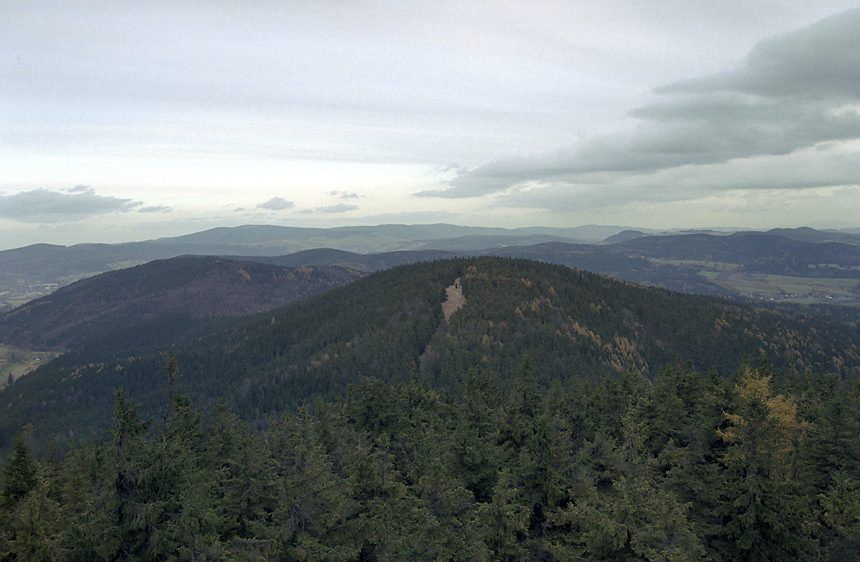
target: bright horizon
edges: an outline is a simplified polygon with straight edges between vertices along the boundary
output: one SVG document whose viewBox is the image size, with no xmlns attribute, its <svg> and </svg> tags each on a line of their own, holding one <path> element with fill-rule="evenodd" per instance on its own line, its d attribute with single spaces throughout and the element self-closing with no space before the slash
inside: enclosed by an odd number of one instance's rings
<svg viewBox="0 0 860 562">
<path fill-rule="evenodd" d="M 673 0 L 642 4 L 623 1 L 432 3 L 337 2 L 249 3 L 147 3 L 106 10 L 96 4 L 8 0 L 0 10 L 0 250 L 40 243 L 120 242 L 145 240 L 246 224 L 310 227 L 437 223 L 506 228 L 603 224 L 655 229 L 730 228 L 765 230 L 776 227 L 857 228 L 860 219 L 860 1 L 760 0 L 730 4 Z"/>
</svg>

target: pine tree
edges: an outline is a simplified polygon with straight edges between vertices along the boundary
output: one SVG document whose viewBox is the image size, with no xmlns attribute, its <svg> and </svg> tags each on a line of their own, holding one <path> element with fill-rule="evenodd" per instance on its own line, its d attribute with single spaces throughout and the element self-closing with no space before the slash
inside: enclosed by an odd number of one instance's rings
<svg viewBox="0 0 860 562">
<path fill-rule="evenodd" d="M 345 559 L 356 556 L 361 544 L 361 538 L 354 515 L 357 507 L 350 499 L 352 489 L 351 482 L 337 475 L 320 440 L 314 420 L 306 408 L 302 408 L 295 416 L 285 416 L 272 427 L 269 434 L 269 445 L 273 456 L 277 486 L 275 490 L 278 500 L 272 516 L 276 525 L 282 556 L 287 559 L 300 560 Z"/>
<path fill-rule="evenodd" d="M 63 556 L 60 542 L 61 535 L 60 531 L 61 527 L 59 507 L 56 501 L 52 498 L 50 477 L 45 474 L 38 474 L 33 488 L 20 499 L 14 510 L 3 522 L 3 529 L 0 533 L 0 559 L 9 560 L 52 562 Z"/>
<path fill-rule="evenodd" d="M 145 552 L 152 517 L 147 508 L 147 499 L 141 481 L 148 472 L 149 459 L 147 449 L 146 432 L 150 425 L 150 421 L 141 421 L 138 412 L 139 406 L 130 404 L 124 390 L 120 390 L 115 393 L 114 419 L 110 434 L 113 436 L 111 467 L 108 473 L 109 485 L 112 489 L 109 502 L 101 507 L 111 515 L 112 521 L 106 529 L 103 546 L 110 551 L 110 560 L 135 560 Z"/>
<path fill-rule="evenodd" d="M 206 481 L 199 487 L 207 493 L 209 509 L 208 518 L 213 534 L 209 548 L 233 559 L 254 559 L 272 552 L 276 546 L 276 532 L 274 522 L 274 514 L 277 509 L 278 485 L 271 452 L 261 436 L 246 423 L 241 421 L 222 404 L 216 407 L 215 419 L 207 430 L 202 461 L 206 473 L 199 475 Z"/>
<path fill-rule="evenodd" d="M 845 471 L 840 471 L 832 475 L 832 482 L 826 493 L 819 496 L 823 522 L 826 530 L 822 533 L 825 541 L 825 551 L 830 560 L 857 560 L 857 554 L 860 550 L 860 481 L 853 478 Z"/>
<path fill-rule="evenodd" d="M 471 491 L 476 501 L 484 503 L 492 501 L 493 491 L 501 465 L 504 461 L 501 450 L 497 445 L 499 438 L 499 410 L 501 403 L 501 393 L 489 372 L 472 368 L 467 372 L 463 385 L 460 406 L 457 410 L 456 426 L 452 433 L 452 441 L 450 447 L 456 472 L 463 481 L 467 489 Z"/>
<path fill-rule="evenodd" d="M 58 506 L 49 493 L 51 485 L 49 476 L 30 453 L 27 441 L 33 426 L 27 425 L 16 436 L 12 455 L 3 467 L 3 487 L 0 496 L 0 520 L 2 524 L 0 531 L 0 558 L 6 560 L 49 561 L 57 558 L 59 551 L 57 536 L 59 524 Z"/>
<path fill-rule="evenodd" d="M 56 471 L 55 482 L 62 523 L 61 546 L 67 560 L 89 561 L 109 560 L 118 550 L 116 543 L 115 460 L 112 452 L 99 444 L 79 444 L 68 451 Z"/>
<path fill-rule="evenodd" d="M 3 467 L 2 476 L 3 489 L 0 493 L 0 509 L 7 511 L 13 509 L 26 494 L 36 486 L 38 465 L 29 450 L 27 440 L 32 431 L 32 425 L 27 425 L 17 434 L 13 447 L 12 456 Z"/>
</svg>

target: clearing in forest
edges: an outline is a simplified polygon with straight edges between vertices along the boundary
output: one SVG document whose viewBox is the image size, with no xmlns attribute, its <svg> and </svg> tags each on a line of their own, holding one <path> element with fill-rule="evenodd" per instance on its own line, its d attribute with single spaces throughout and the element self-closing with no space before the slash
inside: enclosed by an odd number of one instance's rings
<svg viewBox="0 0 860 562">
<path fill-rule="evenodd" d="M 461 279 L 458 277 L 454 282 L 454 284 L 446 288 L 447 300 L 442 303 L 443 314 L 446 322 L 449 320 L 451 315 L 465 304 L 465 298 L 462 290 Z"/>
<path fill-rule="evenodd" d="M 436 334 L 441 333 L 445 327 L 452 314 L 463 306 L 466 301 L 462 290 L 461 279 L 458 277 L 454 282 L 454 284 L 446 288 L 446 299 L 442 304 L 444 319 L 437 328 Z M 419 371 L 423 373 L 427 362 L 432 352 L 431 342 L 428 342 L 427 346 L 419 358 Z"/>
</svg>

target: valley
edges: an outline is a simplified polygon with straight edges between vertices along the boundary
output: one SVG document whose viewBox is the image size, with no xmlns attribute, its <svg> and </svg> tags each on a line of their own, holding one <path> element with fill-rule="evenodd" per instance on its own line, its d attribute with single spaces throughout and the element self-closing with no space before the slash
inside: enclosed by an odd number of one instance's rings
<svg viewBox="0 0 860 562">
<path fill-rule="evenodd" d="M 820 277 L 816 271 L 814 276 L 784 275 L 748 272 L 738 263 L 712 262 L 688 260 L 658 259 L 651 260 L 655 263 L 695 269 L 698 275 L 723 287 L 732 294 L 756 300 L 793 302 L 803 304 L 831 304 L 860 305 L 860 268 L 856 267 L 850 268 L 847 272 L 855 277 Z M 832 273 L 839 276 L 838 270 Z"/>
<path fill-rule="evenodd" d="M 391 2 L 90 2 L 5 0 L 0 10 L 0 562 L 860 562 L 860 0 L 723 2 Z"/>
<path fill-rule="evenodd" d="M 59 356 L 59 352 L 55 351 L 34 351 L 22 349 L 11 346 L 0 344 L 0 391 L 11 382 L 31 372 L 40 366 L 54 359 Z"/>
</svg>

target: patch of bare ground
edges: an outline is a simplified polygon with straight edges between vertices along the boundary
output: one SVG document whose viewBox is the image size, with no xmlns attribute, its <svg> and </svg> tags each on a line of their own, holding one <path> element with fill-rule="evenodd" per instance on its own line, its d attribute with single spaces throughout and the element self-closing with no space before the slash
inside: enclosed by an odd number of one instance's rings
<svg viewBox="0 0 860 562">
<path fill-rule="evenodd" d="M 443 314 L 446 322 L 448 321 L 453 313 L 464 305 L 466 301 L 462 289 L 461 280 L 459 277 L 455 280 L 454 284 L 446 288 L 447 299 L 442 304 Z"/>
<path fill-rule="evenodd" d="M 434 336 L 444 331 L 452 314 L 464 306 L 466 302 L 465 296 L 463 294 L 461 282 L 461 277 L 454 280 L 454 284 L 446 288 L 446 300 L 441 304 L 444 318 L 437 328 Z M 428 342 L 427 346 L 419 358 L 419 371 L 423 373 L 427 361 L 432 353 L 431 344 Z"/>
</svg>

